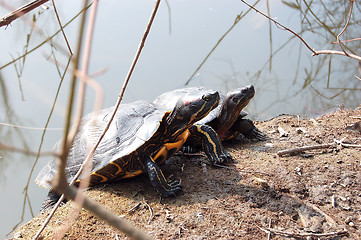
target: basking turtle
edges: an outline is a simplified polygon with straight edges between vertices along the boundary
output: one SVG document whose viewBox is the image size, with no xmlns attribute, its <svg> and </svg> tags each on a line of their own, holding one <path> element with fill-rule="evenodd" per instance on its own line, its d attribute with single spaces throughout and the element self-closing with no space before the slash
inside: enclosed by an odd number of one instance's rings
<svg viewBox="0 0 361 240">
<path fill-rule="evenodd" d="M 257 140 L 266 140 L 267 136 L 256 128 L 252 121 L 244 118 L 247 114 L 243 109 L 255 95 L 255 88 L 251 85 L 243 88 L 238 88 L 231 91 L 226 95 L 220 94 L 220 103 L 218 107 L 213 110 L 205 117 L 196 123 L 195 125 L 199 124 L 203 125 L 205 124 L 211 126 L 217 133 L 221 141 L 227 141 L 241 134 L 247 138 Z M 210 89 L 203 87 L 191 87 L 189 88 L 178 89 L 164 93 L 155 99 L 154 103 L 165 107 L 169 109 L 173 108 L 177 100 L 186 94 L 198 92 L 200 93 L 210 91 Z M 191 142 L 197 142 L 194 138 L 190 138 Z"/>
<path fill-rule="evenodd" d="M 219 92 L 213 91 L 188 93 L 180 98 L 170 111 L 153 103 L 141 101 L 120 105 L 108 130 L 93 156 L 93 163 L 90 178 L 90 185 L 137 176 L 142 173 L 147 173 L 153 186 L 164 196 L 172 196 L 182 188 L 177 181 L 167 181 L 158 166 L 174 153 L 180 149 L 190 133 L 198 135 L 193 124 L 203 118 L 219 104 Z M 83 118 L 81 126 L 69 153 L 66 170 L 68 182 L 75 176 L 86 156 L 87 144 L 96 141 L 109 121 L 113 108 L 103 109 L 99 114 L 89 114 Z M 57 171 L 54 158 L 41 170 L 36 180 L 39 185 L 47 188 L 51 187 L 50 182 Z M 217 161 L 222 162 L 224 157 L 222 152 L 211 152 L 210 155 Z M 59 150 L 60 144 L 55 145 L 55 150 Z M 50 190 L 49 197 L 51 198 L 54 193 Z M 198 136 L 205 134 L 199 131 Z M 81 178 L 75 183 L 79 184 Z M 211 145 L 213 143 L 204 143 Z"/>
</svg>

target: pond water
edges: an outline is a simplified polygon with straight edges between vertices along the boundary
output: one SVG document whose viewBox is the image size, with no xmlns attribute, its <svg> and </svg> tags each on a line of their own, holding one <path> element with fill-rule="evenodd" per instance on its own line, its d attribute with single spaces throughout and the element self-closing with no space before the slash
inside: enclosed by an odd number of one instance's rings
<svg viewBox="0 0 361 240">
<path fill-rule="evenodd" d="M 252 119 L 265 120 L 283 113 L 311 117 L 319 115 L 339 107 L 356 108 L 361 102 L 361 83 L 355 76 L 360 76 L 359 66 L 356 60 L 342 56 L 311 56 L 311 51 L 289 32 L 281 30 L 273 24 L 271 28 L 267 19 L 253 11 L 248 12 L 248 7 L 239 0 L 218 1 L 214 0 L 186 1 L 169 0 L 161 3 L 144 49 L 126 91 L 123 102 L 129 102 L 141 99 L 150 101 L 163 92 L 182 87 L 191 78 L 189 86 L 204 85 L 224 92 L 251 84 L 255 85 L 256 95 L 246 109 Z M 26 21 L 16 20 L 9 27 L 0 29 L 0 74 L 2 97 L 0 101 L 0 128 L 1 144 L 38 151 L 41 142 L 44 127 L 48 118 L 68 57 L 66 44 L 61 34 L 54 36 L 52 45 L 48 42 L 14 63 L 2 68 L 13 59 L 36 47 L 59 29 L 52 4 L 48 4 L 49 8 L 45 10 L 40 8 L 27 15 Z M 114 105 L 154 5 L 152 1 L 139 0 L 135 1 L 101 1 L 97 13 L 89 71 L 101 86 L 104 93 L 103 107 Z M 47 191 L 35 184 L 34 179 L 44 164 L 49 160 L 49 156 L 40 157 L 32 170 L 37 157 L 0 150 L 0 206 L 1 211 L 0 238 L 5 238 L 18 222 L 31 220 L 32 214 L 36 215 Z M 305 5 L 298 9 L 279 1 L 270 1 L 269 11 L 271 16 L 297 33 L 302 32 L 302 36 L 313 49 L 338 49 L 337 44 L 331 43 L 342 28 L 348 13 L 349 5 L 335 6 L 339 4 L 348 4 L 348 1 L 329 6 L 325 11 L 323 4 L 310 6 L 313 11 L 305 11 Z M 41 148 L 44 151 L 50 151 L 57 140 L 61 137 L 72 71 L 67 71 Z M 63 25 L 70 21 L 80 10 L 82 3 L 68 0 L 55 1 Z M 343 36 L 343 40 L 359 37 L 356 30 L 360 25 L 360 8 L 356 6 L 349 26 Z M 79 23 L 79 17 L 69 24 L 64 30 L 72 50 L 76 51 Z M 94 91 L 88 87 L 85 112 L 92 112 L 95 96 Z M 347 50 L 359 55 L 360 41 L 347 43 Z M 267 1 L 261 1 L 256 6 L 267 14 Z M 10 11 L 3 2 L 0 9 L 0 16 L 4 16 Z M 4 1 L 15 8 L 22 5 L 23 1 Z M 35 15 L 36 28 L 29 26 Z M 200 69 L 196 71 L 209 53 L 211 53 Z M 324 28 L 328 24 L 333 28 Z M 55 61 L 59 62 L 57 69 Z"/>
</svg>

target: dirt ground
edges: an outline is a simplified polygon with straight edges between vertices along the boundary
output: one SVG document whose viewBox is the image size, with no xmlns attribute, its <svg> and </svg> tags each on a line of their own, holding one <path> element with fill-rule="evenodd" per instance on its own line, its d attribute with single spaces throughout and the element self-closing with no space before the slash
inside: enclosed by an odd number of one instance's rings
<svg viewBox="0 0 361 240">
<path fill-rule="evenodd" d="M 88 195 L 150 234 L 155 239 L 361 239 L 361 148 L 353 146 L 336 146 L 315 150 L 308 150 L 298 154 L 278 156 L 276 152 L 286 149 L 332 143 L 336 139 L 348 144 L 361 145 L 361 131 L 346 131 L 346 127 L 361 120 L 361 106 L 355 110 L 342 109 L 314 119 L 302 119 L 295 116 L 280 116 L 264 122 L 256 122 L 257 127 L 271 138 L 264 142 L 245 142 L 241 138 L 225 145 L 235 161 L 224 167 L 213 167 L 207 164 L 203 155 L 190 155 L 178 154 L 161 167 L 166 176 L 181 180 L 184 191 L 175 198 L 161 199 L 158 193 L 152 188 L 148 179 L 144 176 L 119 182 L 99 186 L 88 191 Z M 65 234 L 64 239 L 130 239 L 83 209 Z M 42 235 L 50 240 L 61 225 L 68 222 L 67 217 L 72 208 L 72 203 L 68 202 L 58 210 Z M 19 229 L 15 235 L 16 239 L 31 239 L 48 213 L 38 216 Z"/>
</svg>

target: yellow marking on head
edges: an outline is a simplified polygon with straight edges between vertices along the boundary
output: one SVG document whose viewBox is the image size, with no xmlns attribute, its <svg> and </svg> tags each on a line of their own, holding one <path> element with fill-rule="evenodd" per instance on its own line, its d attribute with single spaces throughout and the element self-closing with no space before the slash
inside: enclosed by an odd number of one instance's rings
<svg viewBox="0 0 361 240">
<path fill-rule="evenodd" d="M 200 109 L 200 110 L 195 113 L 197 114 L 192 115 L 192 119 L 190 120 L 193 120 L 198 113 L 202 112 L 202 111 L 205 107 L 207 104 L 207 102 L 204 102 L 204 103 Z M 219 102 L 220 101 L 216 102 L 215 102 L 204 115 L 204 117 L 208 115 L 213 109 L 212 110 L 213 106 L 217 106 Z"/>
</svg>

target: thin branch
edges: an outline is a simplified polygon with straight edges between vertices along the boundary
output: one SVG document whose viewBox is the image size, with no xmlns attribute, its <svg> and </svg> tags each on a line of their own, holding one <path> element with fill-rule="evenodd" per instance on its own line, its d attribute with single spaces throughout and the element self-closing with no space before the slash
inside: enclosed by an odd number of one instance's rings
<svg viewBox="0 0 361 240">
<path fill-rule="evenodd" d="M 27 53 L 20 56 L 16 58 L 11 61 L 0 67 L 0 70 L 10 65 L 29 54 L 33 52 L 42 46 L 53 38 L 59 33 L 61 32 L 61 28 L 60 30 L 58 30 L 52 35 L 47 38 L 42 42 L 27 52 Z M 82 8 L 75 16 L 66 23 L 63 27 L 64 28 L 66 27 L 76 19 L 78 18 L 78 16 L 88 9 L 91 5 L 91 4 L 86 7 L 87 8 Z M 58 45 L 58 49 L 62 50 L 60 49 Z"/>
<path fill-rule="evenodd" d="M 40 236 L 43 231 L 52 218 L 56 211 L 64 200 L 65 198 L 64 194 L 62 194 L 55 205 L 54 205 L 52 210 L 46 219 L 45 219 L 43 223 L 35 235 L 32 240 L 36 240 L 39 239 Z"/>
<path fill-rule="evenodd" d="M 352 11 L 353 5 L 354 0 L 350 0 L 351 2 L 351 7 L 348 19 L 346 24 L 344 28 L 339 35 L 336 36 L 337 39 L 343 51 L 327 50 L 321 50 L 317 51 L 311 48 L 303 38 L 299 35 L 290 29 L 281 24 L 275 20 L 271 18 L 264 13 L 252 6 L 243 0 L 240 1 L 244 3 L 245 4 L 250 8 L 251 8 L 266 18 L 275 23 L 278 28 L 291 32 L 293 35 L 300 39 L 305 46 L 312 52 L 312 56 L 324 54 L 333 54 L 346 56 L 361 61 L 361 57 L 357 55 L 349 53 L 346 53 L 341 44 L 339 37 L 344 31 L 348 25 L 350 20 Z"/>
<path fill-rule="evenodd" d="M 38 149 L 38 153 L 36 157 L 32 167 L 30 171 L 26 186 L 24 190 L 25 194 L 25 197 L 29 198 L 28 197 L 28 190 L 32 176 L 33 173 L 35 169 L 35 167 L 39 159 L 42 147 L 47 129 L 49 123 L 51 119 L 53 112 L 55 108 L 55 105 L 57 101 L 60 91 L 64 78 L 71 61 L 71 57 L 70 55 L 65 69 L 62 75 L 60 72 L 58 72 L 60 76 L 60 82 L 56 92 L 52 107 L 49 114 L 43 131 Z M 54 54 L 54 58 L 55 60 L 55 56 Z"/>
<path fill-rule="evenodd" d="M 247 15 L 250 11 L 250 8 L 248 11 L 243 14 L 241 13 L 238 15 L 234 21 L 233 25 L 226 31 L 218 41 L 207 55 L 205 58 L 193 73 L 186 82 L 185 85 L 188 85 L 189 83 L 197 73 L 207 60 L 210 56 L 215 50 L 218 46 L 223 40 L 232 30 L 241 19 Z M 261 0 L 257 0 L 254 4 L 253 6 L 255 6 Z"/>
<path fill-rule="evenodd" d="M 343 40 L 345 41 L 340 41 L 341 43 L 345 43 L 355 41 L 360 41 L 361 39 L 361 38 L 352 38 L 354 39 Z M 337 43 L 339 42 L 330 42 L 333 44 Z"/>
<path fill-rule="evenodd" d="M 15 128 L 17 128 L 31 130 L 43 130 L 46 128 L 35 127 L 31 127 L 18 125 L 12 124 L 1 122 L 0 121 L 0 126 L 5 126 Z M 47 131 L 51 130 L 52 131 L 59 131 L 63 129 L 64 128 L 47 128 Z"/>
<path fill-rule="evenodd" d="M 154 217 L 154 213 L 152 208 L 151 207 L 145 200 L 144 198 L 143 201 L 143 205 L 144 203 L 147 207 L 150 213 L 150 215 L 147 223 L 150 224 L 150 223 Z"/>
<path fill-rule="evenodd" d="M 100 86 L 97 82 L 90 78 L 86 76 L 81 75 L 81 71 L 75 71 L 76 76 L 80 79 L 84 81 L 93 88 L 96 92 L 96 96 L 95 103 L 99 104 L 100 101 L 97 99 L 101 99 L 103 98 L 103 94 Z M 52 210 L 48 216 L 44 221 L 42 225 L 33 239 L 37 239 L 50 221 L 53 216 L 58 208 L 64 200 L 65 198 L 64 194 L 62 194 L 55 205 L 53 206 Z M 70 185 L 73 185 L 76 180 L 79 176 L 82 171 L 83 167 L 83 165 L 82 165 L 78 172 L 70 183 Z M 93 108 L 98 109 L 98 105 Z"/>
<path fill-rule="evenodd" d="M 336 144 L 338 144 L 343 147 L 350 147 L 357 148 L 361 148 L 361 145 L 353 144 L 348 144 L 343 142 L 343 140 L 335 140 L 337 139 L 334 140 Z"/>
<path fill-rule="evenodd" d="M 22 153 L 27 155 L 38 156 L 39 153 L 39 156 L 54 156 L 54 153 L 50 151 L 40 153 L 25 149 L 15 147 L 6 145 L 1 143 L 0 144 L 0 149 L 8 151 L 17 152 Z"/>
<path fill-rule="evenodd" d="M 277 154 L 278 156 L 282 156 L 286 155 L 295 154 L 303 152 L 307 150 L 312 150 L 329 148 L 333 148 L 339 146 L 346 147 L 361 148 L 361 145 L 352 144 L 344 143 L 342 138 L 342 140 L 340 140 L 334 139 L 334 143 L 324 144 L 309 146 L 305 146 L 289 149 L 278 151 Z"/>
<path fill-rule="evenodd" d="M 61 157 L 56 159 L 58 170 L 53 182 L 53 189 L 64 194 L 74 201 L 78 193 L 84 200 L 84 207 L 100 218 L 106 221 L 111 225 L 115 227 L 119 230 L 136 239 L 151 239 L 148 235 L 129 224 L 123 219 L 121 219 L 114 213 L 102 207 L 92 200 L 87 198 L 79 191 L 77 191 L 75 187 L 68 185 L 66 178 L 65 169 L 67 157 L 71 144 L 71 140 L 67 134 L 69 129 L 69 123 L 71 112 L 72 96 L 69 101 L 69 105 L 68 116 L 63 145 L 63 151 Z M 159 6 L 161 0 L 157 0 L 145 32 L 139 45 L 138 50 L 132 64 L 127 76 L 110 120 L 103 132 L 85 160 L 85 162 L 89 160 L 94 153 L 104 136 L 107 130 L 108 130 L 122 99 L 126 87 L 129 81 L 137 61 L 144 46 L 145 41 L 147 37 Z M 73 82 L 72 95 L 74 95 L 74 80 Z M 78 49 L 78 55 L 79 53 L 79 48 Z"/>
<path fill-rule="evenodd" d="M 269 69 L 270 73 L 272 69 L 272 60 L 273 56 L 272 52 L 273 52 L 272 30 L 272 24 L 269 20 L 269 32 L 270 46 L 270 50 L 269 65 Z M 267 13 L 269 17 L 271 16 L 269 2 L 269 0 L 266 1 L 267 5 Z"/>
<path fill-rule="evenodd" d="M 274 234 L 281 235 L 289 237 L 303 238 L 306 237 L 322 237 L 341 236 L 347 234 L 347 231 L 345 230 L 335 232 L 323 233 L 312 233 L 304 232 L 298 233 L 283 231 L 270 228 L 264 228 L 257 226 L 259 229 L 267 233 L 271 233 L 270 232 Z"/>
<path fill-rule="evenodd" d="M 69 51 L 71 56 L 72 54 L 73 56 L 73 53 L 71 49 L 70 45 L 64 31 L 63 27 L 61 23 L 60 18 L 58 14 L 57 9 L 55 5 L 55 1 L 53 0 L 52 1 L 52 2 L 54 9 L 55 14 L 59 25 L 61 30 L 66 43 Z"/>
<path fill-rule="evenodd" d="M 256 8 L 252 6 L 243 0 L 240 1 L 242 2 L 248 6 L 250 8 L 251 8 L 274 23 L 279 28 L 283 30 L 289 31 L 290 32 L 301 40 L 306 47 L 312 52 L 315 53 L 315 50 L 312 49 L 303 38 L 293 31 L 275 20 L 271 18 L 264 13 L 259 10 Z"/>
<path fill-rule="evenodd" d="M 103 207 L 99 207 L 99 204 L 95 201 L 91 199 L 84 196 L 84 203 L 83 207 L 89 210 L 96 216 L 101 219 L 106 221 L 107 223 L 116 228 L 135 239 L 139 239 L 143 240 L 148 239 L 152 238 L 142 231 L 136 228 L 126 220 L 121 218 L 113 212 Z M 63 190 L 65 195 L 71 199 L 75 199 L 77 193 L 77 189 L 73 186 L 65 185 Z M 82 194 L 84 193 L 79 193 Z"/>
<path fill-rule="evenodd" d="M 271 231 L 269 231 L 267 238 L 267 240 L 270 240 L 271 236 Z M 269 228 L 270 229 L 271 228 L 272 220 L 271 218 L 269 221 L 268 229 Z"/>
<path fill-rule="evenodd" d="M 83 30 L 85 25 L 86 17 L 86 11 L 80 11 L 84 13 L 83 14 L 80 25 L 80 30 L 78 38 L 77 51 L 74 57 L 73 66 L 73 75 L 71 83 L 70 94 L 68 102 L 68 108 L 65 126 L 64 131 L 64 135 L 62 147 L 61 152 L 56 159 L 57 170 L 58 169 L 57 173 L 54 177 L 52 185 L 53 185 L 54 190 L 58 191 L 62 194 L 63 192 L 59 186 L 64 184 L 66 189 L 67 182 L 65 172 L 66 163 L 68 154 L 73 140 L 71 138 L 69 141 L 69 134 L 70 124 L 73 106 L 73 101 L 75 93 L 75 85 L 76 81 L 75 70 L 78 69 L 79 59 L 83 36 Z M 50 220 L 52 216 L 50 216 L 45 221 L 34 237 L 34 240 L 39 239 L 40 235 L 45 228 L 47 224 Z M 82 9 L 84 10 L 88 5 L 88 0 L 86 0 Z M 59 206 L 61 202 L 59 200 L 65 197 L 62 195 L 55 206 Z M 55 207 L 51 213 L 55 213 L 56 208 Z"/>
<path fill-rule="evenodd" d="M 90 177 L 92 154 L 87 160 L 83 162 L 82 167 L 85 169 L 82 171 L 78 170 L 78 174 L 83 173 L 85 177 L 82 180 L 78 188 L 78 193 L 74 200 L 75 206 L 69 215 L 67 220 L 57 232 L 57 237 L 58 235 L 60 240 L 64 237 L 65 233 L 75 219 L 82 207 L 84 200 L 85 195 L 79 194 L 82 190 L 86 189 L 89 185 Z M 95 23 L 96 13 L 98 4 L 98 0 L 94 0 L 89 19 L 88 23 L 87 34 L 85 39 L 83 60 L 81 64 L 82 68 L 80 72 L 81 75 L 86 76 L 88 72 L 92 42 Z M 75 123 L 73 127 L 68 136 L 68 141 L 73 142 L 75 136 L 78 131 L 81 121 L 84 105 L 84 101 L 87 81 L 82 78 L 78 92 L 77 106 L 77 110 L 75 119 Z M 98 113 L 101 107 L 102 98 L 97 100 L 99 101 L 95 101 L 95 107 L 94 111 Z M 89 141 L 87 144 L 89 146 L 86 148 L 93 148 L 94 143 Z M 71 184 L 79 177 L 76 177 Z M 76 68 L 74 74 L 76 77 Z M 100 96 L 103 96 L 102 91 Z M 99 98 L 98 94 L 95 95 Z M 100 86 L 97 88 L 98 90 Z"/>
<path fill-rule="evenodd" d="M 159 6 L 161 0 L 157 0 L 155 5 L 151 16 L 138 48 L 137 52 L 129 71 L 127 75 L 117 101 L 115 105 L 115 107 L 108 123 L 103 131 L 101 135 L 92 149 L 85 160 L 86 161 L 84 162 L 89 161 L 90 157 L 94 154 L 95 150 L 99 145 L 105 134 L 109 128 L 112 121 L 113 120 L 118 108 L 119 108 L 120 104 L 126 88 L 139 57 L 141 52 L 143 48 L 151 26 L 155 17 L 155 15 Z M 76 178 L 74 178 L 73 181 L 76 181 Z"/>
<path fill-rule="evenodd" d="M 282 156 L 287 155 L 300 153 L 308 150 L 325 149 L 325 148 L 336 147 L 336 144 L 334 143 L 330 143 L 332 144 L 325 144 L 309 146 L 304 146 L 296 148 L 289 149 L 278 151 L 277 154 L 278 156 Z"/>
<path fill-rule="evenodd" d="M 349 54 L 345 51 L 339 38 L 343 33 L 346 29 L 348 25 L 351 18 L 353 7 L 354 0 L 350 0 L 350 4 L 351 3 L 349 15 L 346 23 L 344 27 L 341 31 L 337 36 L 336 38 L 339 45 L 342 50 L 347 57 L 348 55 Z"/>
<path fill-rule="evenodd" d="M 11 22 L 24 15 L 34 9 L 49 1 L 50 0 L 35 0 L 19 8 L 8 14 L 0 19 L 0 27 L 9 25 Z"/>
<path fill-rule="evenodd" d="M 361 57 L 360 56 L 349 53 L 346 55 L 344 52 L 335 50 L 320 50 L 316 51 L 313 51 L 312 57 L 313 56 L 324 54 L 332 54 L 341 55 L 356 59 L 357 60 L 361 61 Z"/>
</svg>

